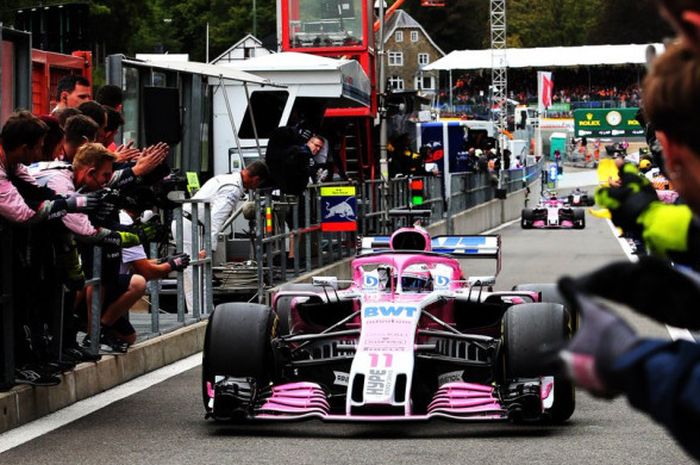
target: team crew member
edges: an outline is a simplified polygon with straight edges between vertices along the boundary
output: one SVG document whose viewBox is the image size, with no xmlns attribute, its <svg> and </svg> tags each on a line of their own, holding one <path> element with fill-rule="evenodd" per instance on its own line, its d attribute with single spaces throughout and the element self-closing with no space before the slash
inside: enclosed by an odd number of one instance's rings
<svg viewBox="0 0 700 465">
<path fill-rule="evenodd" d="M 135 274 L 121 274 L 117 273 L 110 279 L 106 279 L 104 271 L 102 277 L 104 281 L 103 309 L 100 322 L 102 326 L 101 335 L 101 344 L 104 349 L 113 352 L 125 352 L 129 344 L 133 343 L 136 338 L 136 333 L 125 317 L 130 309 L 145 293 L 146 281 L 142 276 Z M 99 189 L 105 185 L 113 178 L 112 166 L 116 156 L 101 145 L 91 143 L 83 146 L 77 153 L 73 163 L 75 186 L 87 191 L 91 191 Z M 124 231 L 110 233 L 100 240 L 105 244 L 128 247 L 139 243 L 138 235 Z M 91 322 L 91 296 L 89 291 L 86 296 L 87 308 L 87 321 Z M 91 251 L 90 247 L 84 248 L 83 255 L 84 262 L 89 264 L 93 258 L 84 253 Z M 89 337 L 84 341 L 84 345 L 89 346 L 90 342 Z M 84 226 L 84 218 L 80 221 Z M 110 251 L 104 250 L 105 255 Z M 88 264 L 86 270 L 91 269 Z"/>
<path fill-rule="evenodd" d="M 700 444 L 697 440 L 700 420 L 700 344 L 681 340 L 673 342 L 642 339 L 624 322 L 586 294 L 593 293 L 629 304 L 663 322 L 670 321 L 694 329 L 700 329 L 700 317 L 697 310 L 700 277 L 693 273 L 683 274 L 651 258 L 636 264 L 616 264 L 573 281 L 565 279 L 560 282 L 560 289 L 568 298 L 570 305 L 581 310 L 582 322 L 579 332 L 562 355 L 571 377 L 580 385 L 595 393 L 608 396 L 624 393 L 633 406 L 647 413 L 666 427 L 687 451 L 700 459 Z M 644 84 L 645 113 L 656 128 L 668 173 L 678 192 L 689 203 L 684 209 L 685 224 L 677 217 L 672 219 L 675 224 L 689 225 L 691 212 L 700 214 L 700 140 L 697 135 L 700 119 L 697 109 L 700 104 L 700 58 L 687 49 L 676 46 L 670 48 L 656 61 Z M 623 175 L 636 175 L 636 187 L 629 197 L 636 201 L 626 208 L 644 204 L 654 192 L 636 174 L 623 170 Z M 615 280 L 615 287 L 605 283 L 605 278 L 612 277 L 611 267 L 617 267 L 617 276 L 626 281 Z M 664 207 L 651 200 L 642 211 Z M 678 242 L 687 242 L 687 227 L 679 233 Z M 657 296 L 655 302 L 648 298 L 651 292 Z M 627 281 L 629 275 L 638 282 Z"/>
<path fill-rule="evenodd" d="M 112 163 L 117 157 L 98 143 L 88 143 L 81 146 L 75 157 L 73 165 L 62 162 L 55 162 L 46 166 L 36 173 L 36 178 L 39 183 L 60 194 L 72 194 L 78 191 L 94 192 L 106 186 L 112 178 Z M 71 213 L 62 218 L 63 223 L 67 229 L 77 235 L 81 242 L 100 244 L 109 244 L 119 246 L 128 247 L 139 244 L 138 235 L 129 232 L 119 231 L 112 231 L 106 228 L 94 227 L 87 215 L 80 213 Z"/>
<path fill-rule="evenodd" d="M 622 185 L 616 188 L 604 189 L 595 197 L 598 204 L 611 210 L 613 222 L 627 232 L 641 234 L 648 249 L 654 255 L 670 258 L 675 262 L 688 266 L 700 272 L 700 220 L 687 205 L 664 205 L 658 200 L 658 196 L 652 196 L 647 182 L 639 181 L 633 167 L 625 166 L 621 177 Z M 683 47 L 700 56 L 700 0 L 658 0 L 660 13 L 674 28 L 678 34 Z"/>
<path fill-rule="evenodd" d="M 239 172 L 215 176 L 203 184 L 198 192 L 194 195 L 192 199 L 207 199 L 211 201 L 211 241 L 213 251 L 217 249 L 218 236 L 224 223 L 236 209 L 239 203 L 243 198 L 246 191 L 256 189 L 261 185 L 266 182 L 269 176 L 267 165 L 261 161 L 255 161 Z M 183 252 L 192 257 L 191 216 L 191 205 L 184 205 L 183 210 Z M 192 271 L 189 267 L 185 272 L 185 294 L 188 309 L 193 309 L 193 294 Z M 204 217 L 204 206 L 198 205 L 198 218 L 201 226 L 203 225 Z M 176 237 L 176 225 L 173 221 L 172 226 L 173 237 Z M 199 241 L 201 247 L 204 241 Z"/>
<path fill-rule="evenodd" d="M 94 196 L 76 194 L 66 198 L 54 196 L 52 192 L 40 191 L 36 182 L 24 165 L 39 161 L 42 157 L 43 142 L 47 129 L 47 125 L 29 112 L 23 111 L 14 114 L 7 120 L 0 134 L 0 210 L 0 216 L 14 223 L 33 223 L 48 219 L 59 218 L 69 212 L 88 211 L 98 207 L 98 198 Z M 21 185 L 24 194 L 32 199 L 25 199 L 16 186 Z"/>
<path fill-rule="evenodd" d="M 66 108 L 76 108 L 81 104 L 92 100 L 92 94 L 89 81 L 85 77 L 74 75 L 69 75 L 60 79 L 57 84 L 57 104 L 52 113 L 58 112 Z"/>
</svg>

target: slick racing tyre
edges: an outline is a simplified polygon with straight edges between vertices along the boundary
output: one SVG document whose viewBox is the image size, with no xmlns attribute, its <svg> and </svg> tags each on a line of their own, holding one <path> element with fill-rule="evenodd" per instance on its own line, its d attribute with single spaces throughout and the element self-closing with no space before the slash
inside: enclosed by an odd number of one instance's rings
<svg viewBox="0 0 700 465">
<path fill-rule="evenodd" d="M 248 303 L 225 303 L 217 306 L 209 318 L 205 336 L 202 367 L 202 386 L 205 409 L 209 410 L 209 398 L 207 382 L 213 387 L 217 376 L 244 378 L 254 378 L 259 385 L 269 381 L 273 372 L 271 341 L 273 329 L 274 316 L 270 308 L 263 305 Z"/>
<path fill-rule="evenodd" d="M 564 307 L 554 303 L 531 303 L 511 306 L 506 312 L 503 319 L 503 335 L 505 343 L 505 374 L 508 379 L 525 378 L 535 378 L 549 374 L 553 371 L 552 362 L 558 351 L 571 336 Z M 554 398 L 552 407 L 547 409 L 542 420 L 558 423 L 564 422 L 572 415 L 575 408 L 575 392 L 571 383 L 562 377 L 554 376 Z"/>
<path fill-rule="evenodd" d="M 577 229 L 584 229 L 585 227 L 585 210 L 581 209 L 578 209 L 574 210 L 574 227 Z"/>
<path fill-rule="evenodd" d="M 534 214 L 532 209 L 523 209 L 521 213 L 521 228 L 523 229 L 527 229 L 532 228 L 532 226 L 534 219 Z"/>
</svg>

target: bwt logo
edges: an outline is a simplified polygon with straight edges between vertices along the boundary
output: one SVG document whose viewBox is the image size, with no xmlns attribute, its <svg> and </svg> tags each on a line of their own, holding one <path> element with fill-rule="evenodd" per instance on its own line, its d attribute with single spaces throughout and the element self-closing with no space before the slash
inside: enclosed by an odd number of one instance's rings
<svg viewBox="0 0 700 465">
<path fill-rule="evenodd" d="M 398 317 L 404 315 L 410 318 L 414 316 L 418 309 L 417 307 L 397 306 L 369 306 L 364 308 L 364 317 Z"/>
<path fill-rule="evenodd" d="M 437 276 L 436 281 L 436 286 L 440 288 L 444 288 L 449 286 L 450 282 L 450 278 L 449 278 L 445 276 Z"/>
<path fill-rule="evenodd" d="M 365 275 L 364 278 L 364 287 L 369 288 L 379 287 L 379 280 L 377 277 L 370 275 Z"/>
</svg>

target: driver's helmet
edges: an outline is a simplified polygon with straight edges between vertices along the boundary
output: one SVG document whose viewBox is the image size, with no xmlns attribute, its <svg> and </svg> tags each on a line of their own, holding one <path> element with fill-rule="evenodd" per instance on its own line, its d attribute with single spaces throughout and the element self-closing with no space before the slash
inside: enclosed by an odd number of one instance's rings
<svg viewBox="0 0 700 465">
<path fill-rule="evenodd" d="M 550 200 L 557 200 L 557 192 L 555 191 L 551 191 L 549 192 Z"/>
<path fill-rule="evenodd" d="M 403 292 L 431 292 L 433 289 L 433 282 L 432 277 L 429 271 L 408 271 L 403 273 L 401 280 L 401 288 Z"/>
</svg>

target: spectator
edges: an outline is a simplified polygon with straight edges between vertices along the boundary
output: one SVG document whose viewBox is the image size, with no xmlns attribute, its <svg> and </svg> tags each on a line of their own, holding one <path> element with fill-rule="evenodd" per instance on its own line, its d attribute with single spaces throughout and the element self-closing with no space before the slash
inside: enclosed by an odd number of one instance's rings
<svg viewBox="0 0 700 465">
<path fill-rule="evenodd" d="M 57 196 L 52 190 L 40 188 L 23 164 L 41 160 L 43 144 L 48 126 L 29 112 L 21 111 L 11 115 L 0 132 L 0 216 L 12 222 L 29 224 L 48 219 L 58 218 L 70 211 L 85 210 L 96 207 L 96 199 L 81 195 L 65 198 Z M 17 229 L 13 256 L 14 290 L 16 308 L 14 334 L 16 365 L 16 382 L 43 385 L 57 384 L 60 380 L 54 376 L 56 370 L 38 362 L 47 362 L 46 357 L 39 357 L 37 344 L 39 336 L 36 326 L 48 320 L 39 318 L 43 308 L 37 299 L 38 295 L 28 288 L 43 263 L 44 254 L 32 248 L 37 242 L 30 240 L 47 228 L 39 228 L 30 236 L 25 229 Z M 44 295 L 52 295 L 52 282 L 47 276 L 44 282 L 46 286 Z M 34 333 L 29 327 L 34 324 Z M 32 249 L 34 253 L 23 253 Z"/>
<path fill-rule="evenodd" d="M 309 175 L 311 183 L 318 183 L 323 181 L 328 174 L 326 164 L 328 149 L 326 139 L 316 133 L 309 139 L 303 147 L 304 151 L 308 151 L 307 155 L 309 160 Z"/>
<path fill-rule="evenodd" d="M 236 210 L 246 191 L 253 190 L 266 183 L 270 175 L 267 165 L 261 161 L 255 161 L 239 172 L 215 176 L 203 184 L 198 192 L 194 195 L 192 199 L 207 199 L 211 201 L 211 238 L 212 250 L 216 252 L 218 241 L 218 236 L 224 223 Z M 184 245 L 182 251 L 190 256 L 193 254 L 192 245 L 191 206 L 186 204 L 183 208 L 184 223 L 183 236 Z M 193 287 L 192 272 L 189 267 L 185 272 L 184 284 L 187 308 L 193 310 Z M 204 223 L 204 206 L 198 205 L 198 220 L 201 227 Z M 195 251 L 200 258 L 204 258 L 205 250 Z M 173 221 L 172 226 L 173 237 L 176 237 L 176 225 Z M 199 243 L 203 247 L 203 238 Z M 201 292 L 203 287 L 199 286 Z"/>
<path fill-rule="evenodd" d="M 58 81 L 57 88 L 57 104 L 52 113 L 60 111 L 66 108 L 73 108 L 78 107 L 81 103 L 90 101 L 92 97 L 90 86 L 90 82 L 84 77 L 76 75 L 69 75 L 62 78 Z"/>
<path fill-rule="evenodd" d="M 165 278 L 172 272 L 182 271 L 189 266 L 190 256 L 185 253 L 179 253 L 159 259 L 149 259 L 142 243 L 122 250 L 122 263 L 121 274 L 134 273 L 142 276 L 148 281 Z M 135 221 L 140 222 L 141 220 L 137 212 L 132 210 L 122 210 L 120 213 L 120 220 L 122 225 L 132 225 Z"/>
<path fill-rule="evenodd" d="M 476 149 L 475 154 L 478 160 L 477 163 L 478 173 L 488 173 L 488 165 L 489 161 L 488 156 L 484 151 L 480 149 Z"/>
<path fill-rule="evenodd" d="M 659 8 L 661 14 L 671 25 L 678 34 L 682 42 L 684 47 L 691 49 L 697 54 L 700 54 L 700 37 L 698 33 L 700 30 L 700 2 L 696 0 L 658 0 Z"/>
</svg>

